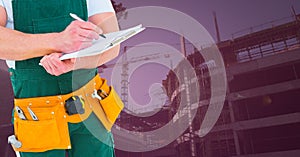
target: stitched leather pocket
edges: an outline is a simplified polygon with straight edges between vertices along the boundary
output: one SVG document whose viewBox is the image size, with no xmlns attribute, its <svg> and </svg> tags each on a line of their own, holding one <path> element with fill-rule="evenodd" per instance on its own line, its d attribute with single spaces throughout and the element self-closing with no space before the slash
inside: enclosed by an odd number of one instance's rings
<svg viewBox="0 0 300 157">
<path fill-rule="evenodd" d="M 16 133 L 18 140 L 22 142 L 22 146 L 21 148 L 26 150 L 26 148 L 30 149 L 43 148 L 47 148 L 55 146 L 59 144 L 60 142 L 60 138 L 57 124 L 55 119 L 38 121 L 33 121 L 21 120 L 19 119 L 15 121 L 16 125 Z"/>
<path fill-rule="evenodd" d="M 22 107 L 22 111 L 23 110 L 27 119 L 23 120 L 18 117 L 17 113 L 15 113 L 15 119 L 14 124 L 15 134 L 17 138 L 22 144 L 21 148 L 14 149 L 21 152 L 43 152 L 48 150 L 57 149 L 70 149 L 70 140 L 68 130 L 68 125 L 65 117 L 64 116 L 64 111 L 59 104 L 55 106 L 54 107 L 42 108 L 30 108 L 35 114 L 38 118 L 38 121 L 31 120 L 29 112 L 26 109 L 26 107 Z"/>
<path fill-rule="evenodd" d="M 109 122 L 114 123 L 115 123 L 116 120 L 120 113 L 124 107 L 124 105 L 120 98 L 112 86 L 110 88 L 110 92 L 108 96 L 104 99 L 100 101 L 100 103 L 106 115 Z"/>
</svg>

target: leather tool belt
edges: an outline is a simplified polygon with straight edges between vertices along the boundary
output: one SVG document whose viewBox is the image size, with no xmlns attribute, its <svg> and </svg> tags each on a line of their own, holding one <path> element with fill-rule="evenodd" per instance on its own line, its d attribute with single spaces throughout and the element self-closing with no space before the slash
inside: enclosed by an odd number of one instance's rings
<svg viewBox="0 0 300 157">
<path fill-rule="evenodd" d="M 28 152 L 42 152 L 54 149 L 71 149 L 71 147 L 68 126 L 68 122 L 73 123 L 78 123 L 87 119 L 92 112 L 96 115 L 106 129 L 110 131 L 113 125 L 124 106 L 121 100 L 113 87 L 108 86 L 106 81 L 98 75 L 80 89 L 71 93 L 64 95 L 19 99 L 15 99 L 14 126 L 16 139 L 21 142 L 22 146 L 19 148 L 14 147 L 15 151 Z M 84 113 L 80 114 L 68 115 L 65 109 L 65 101 L 73 96 L 78 96 L 84 100 Z M 108 96 L 101 100 L 97 99 L 92 96 L 95 90 L 101 90 L 106 92 Z M 24 115 L 23 119 L 20 116 L 20 109 Z M 34 113 L 35 118 L 31 115 Z"/>
</svg>

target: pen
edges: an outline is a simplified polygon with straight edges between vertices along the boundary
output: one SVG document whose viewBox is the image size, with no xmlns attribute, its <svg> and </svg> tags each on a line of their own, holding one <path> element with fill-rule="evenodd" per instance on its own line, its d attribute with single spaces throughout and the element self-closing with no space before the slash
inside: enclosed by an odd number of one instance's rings
<svg viewBox="0 0 300 157">
<path fill-rule="evenodd" d="M 73 19 L 78 20 L 82 22 L 86 22 L 83 20 L 75 14 L 71 13 L 70 14 L 70 15 Z M 102 34 L 100 34 L 98 35 L 104 38 L 106 38 L 106 36 Z"/>
</svg>

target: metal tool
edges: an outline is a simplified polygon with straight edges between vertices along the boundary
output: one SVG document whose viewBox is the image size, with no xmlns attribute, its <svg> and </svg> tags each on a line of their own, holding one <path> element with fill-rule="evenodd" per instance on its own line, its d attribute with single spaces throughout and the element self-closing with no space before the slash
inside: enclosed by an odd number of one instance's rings
<svg viewBox="0 0 300 157">
<path fill-rule="evenodd" d="M 8 143 L 12 145 L 16 148 L 21 148 L 22 147 L 22 143 L 21 142 L 17 140 L 15 135 L 12 135 L 8 137 Z"/>
<path fill-rule="evenodd" d="M 96 98 L 97 99 L 102 100 L 102 99 L 98 94 L 97 90 L 95 88 L 94 91 L 92 94 L 92 98 Z"/>
<path fill-rule="evenodd" d="M 15 109 L 18 115 L 21 120 L 25 120 L 28 118 L 26 118 L 24 113 L 20 107 L 16 106 Z"/>
<path fill-rule="evenodd" d="M 105 91 L 101 89 L 97 91 L 95 88 L 94 91 L 92 94 L 92 98 L 96 98 L 100 100 L 102 100 L 108 96 L 108 95 Z"/>
<path fill-rule="evenodd" d="M 30 108 L 31 107 L 27 106 L 27 110 L 28 110 L 31 117 L 34 121 L 38 121 L 38 118 L 35 114 Z"/>
</svg>

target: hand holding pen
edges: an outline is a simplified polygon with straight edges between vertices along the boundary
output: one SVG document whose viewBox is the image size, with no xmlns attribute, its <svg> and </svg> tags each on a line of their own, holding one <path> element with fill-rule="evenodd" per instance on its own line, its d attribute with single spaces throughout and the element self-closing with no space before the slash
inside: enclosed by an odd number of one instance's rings
<svg viewBox="0 0 300 157">
<path fill-rule="evenodd" d="M 70 16 L 74 19 L 82 22 L 86 22 L 83 20 L 75 14 L 71 13 L 70 12 Z M 106 36 L 102 34 L 100 34 L 98 35 L 104 38 L 106 38 Z"/>
<path fill-rule="evenodd" d="M 60 51 L 59 52 L 67 53 L 71 53 L 91 46 L 93 42 L 93 40 L 97 40 L 99 39 L 99 35 L 103 32 L 98 26 L 90 22 L 88 22 L 84 21 L 74 14 L 69 15 L 75 19 L 76 19 L 69 24 L 64 31 L 55 34 L 56 36 L 56 45 L 55 49 Z"/>
<path fill-rule="evenodd" d="M 94 24 L 90 22 L 86 22 L 78 17 L 77 15 L 73 14 L 70 13 L 70 16 L 76 20 L 72 21 L 66 28 L 65 30 L 59 33 L 53 33 L 53 38 L 55 41 L 55 45 L 53 45 L 53 48 L 59 53 L 55 53 L 56 55 L 49 54 L 49 55 L 44 56 L 41 60 L 39 65 L 43 66 L 46 69 L 47 65 L 51 65 L 54 60 L 56 64 L 62 64 L 58 57 L 60 57 L 62 53 L 71 53 L 88 47 L 92 46 L 93 40 L 95 40 L 99 39 L 99 34 L 103 33 L 102 32 L 102 31 L 99 27 Z M 65 67 L 62 65 L 60 65 L 56 67 Z M 69 66 L 68 66 L 67 70 L 70 70 Z M 56 72 L 52 74 L 56 75 Z M 60 56 L 58 55 L 56 54 L 60 54 Z"/>
</svg>

